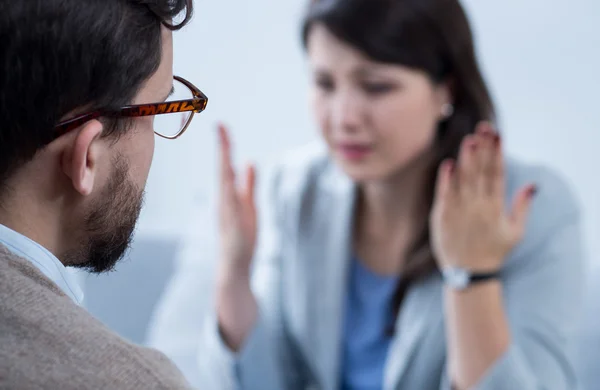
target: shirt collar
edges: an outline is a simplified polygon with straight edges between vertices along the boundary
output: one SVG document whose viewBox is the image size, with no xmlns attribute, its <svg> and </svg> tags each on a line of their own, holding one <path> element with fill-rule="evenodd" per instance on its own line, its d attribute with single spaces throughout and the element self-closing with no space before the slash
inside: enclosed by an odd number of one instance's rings
<svg viewBox="0 0 600 390">
<path fill-rule="evenodd" d="M 77 281 L 77 277 L 68 269 L 49 251 L 37 243 L 25 236 L 0 224 L 0 242 L 10 251 L 16 255 L 24 258 L 28 260 L 39 269 L 42 273 L 56 284 L 67 295 L 76 303 L 80 306 L 83 301 L 83 292 Z"/>
</svg>

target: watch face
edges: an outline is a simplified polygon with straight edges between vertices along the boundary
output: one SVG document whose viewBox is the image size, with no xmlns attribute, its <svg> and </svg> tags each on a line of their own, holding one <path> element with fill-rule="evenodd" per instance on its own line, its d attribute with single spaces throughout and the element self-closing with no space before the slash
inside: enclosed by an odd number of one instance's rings
<svg viewBox="0 0 600 390">
<path fill-rule="evenodd" d="M 469 283 L 469 275 L 467 271 L 463 269 L 457 268 L 447 268 L 443 270 L 444 279 L 452 286 L 459 289 L 462 289 L 467 287 Z"/>
</svg>

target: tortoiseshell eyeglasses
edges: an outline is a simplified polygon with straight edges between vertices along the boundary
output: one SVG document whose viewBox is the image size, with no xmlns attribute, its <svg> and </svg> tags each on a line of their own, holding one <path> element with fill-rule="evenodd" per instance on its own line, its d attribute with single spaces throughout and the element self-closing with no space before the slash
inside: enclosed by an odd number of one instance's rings
<svg viewBox="0 0 600 390">
<path fill-rule="evenodd" d="M 166 102 L 125 106 L 115 110 L 96 110 L 59 123 L 55 128 L 57 137 L 77 128 L 89 121 L 101 117 L 133 117 L 154 116 L 154 132 L 159 136 L 168 139 L 175 139 L 181 136 L 191 123 L 194 114 L 202 112 L 206 108 L 208 97 L 190 82 L 178 76 L 174 76 L 173 90 Z"/>
</svg>

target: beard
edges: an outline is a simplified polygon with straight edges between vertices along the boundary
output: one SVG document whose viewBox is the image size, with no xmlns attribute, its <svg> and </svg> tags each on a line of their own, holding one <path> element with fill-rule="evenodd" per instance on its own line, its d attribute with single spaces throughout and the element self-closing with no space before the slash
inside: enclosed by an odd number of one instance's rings
<svg viewBox="0 0 600 390">
<path fill-rule="evenodd" d="M 84 238 L 83 244 L 66 255 L 68 263 L 93 273 L 100 273 L 112 271 L 119 260 L 123 258 L 130 247 L 137 222 L 143 205 L 144 191 L 134 184 L 128 177 L 128 164 L 124 156 L 118 156 L 114 163 L 114 173 L 101 197 L 92 205 L 85 218 L 82 234 Z"/>
</svg>

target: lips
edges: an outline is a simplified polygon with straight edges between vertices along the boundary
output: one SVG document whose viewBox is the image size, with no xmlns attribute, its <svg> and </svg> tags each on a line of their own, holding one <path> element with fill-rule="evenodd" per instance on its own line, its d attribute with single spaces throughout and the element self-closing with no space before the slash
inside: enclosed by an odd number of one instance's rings
<svg viewBox="0 0 600 390">
<path fill-rule="evenodd" d="M 344 158 L 355 161 L 357 160 L 361 160 L 367 157 L 370 152 L 372 151 L 372 147 L 370 145 L 362 144 L 356 144 L 347 143 L 343 144 L 339 144 L 338 149 Z"/>
</svg>

